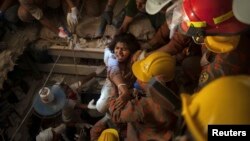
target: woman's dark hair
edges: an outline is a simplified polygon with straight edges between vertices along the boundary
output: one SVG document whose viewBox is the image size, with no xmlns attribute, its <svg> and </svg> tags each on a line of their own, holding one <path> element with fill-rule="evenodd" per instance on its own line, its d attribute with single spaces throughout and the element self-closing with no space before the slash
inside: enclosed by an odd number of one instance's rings
<svg viewBox="0 0 250 141">
<path fill-rule="evenodd" d="M 140 49 L 140 45 L 137 40 L 135 36 L 133 34 L 129 33 L 122 33 L 122 34 L 115 36 L 111 43 L 110 42 L 109 48 L 112 53 L 114 53 L 114 49 L 116 45 L 118 42 L 125 43 L 128 48 L 130 52 L 130 54 L 134 54 L 136 51 Z"/>
</svg>

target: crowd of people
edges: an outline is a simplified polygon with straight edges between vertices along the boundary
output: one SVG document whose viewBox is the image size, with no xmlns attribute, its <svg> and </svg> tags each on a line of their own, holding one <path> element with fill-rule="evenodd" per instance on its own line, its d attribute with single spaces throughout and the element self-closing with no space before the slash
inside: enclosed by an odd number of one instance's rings
<svg viewBox="0 0 250 141">
<path fill-rule="evenodd" d="M 249 92 L 250 88 L 250 48 L 248 47 L 250 23 L 249 8 L 246 7 L 250 4 L 249 0 L 133 0 L 128 0 L 121 12 L 113 19 L 113 10 L 117 0 L 108 0 L 106 7 L 101 17 L 100 27 L 96 31 L 96 37 L 102 37 L 105 31 L 105 25 L 110 24 L 115 26 L 117 30 L 111 42 L 104 52 L 104 60 L 107 71 L 107 77 L 100 96 L 95 105 L 92 100 L 89 105 L 81 106 L 73 104 L 73 109 L 77 107 L 84 109 L 94 109 L 105 115 L 90 128 L 90 141 L 145 141 L 192 140 L 203 141 L 207 140 L 209 124 L 230 124 L 235 125 L 250 124 Z M 20 6 L 16 11 L 20 19 L 26 22 L 35 19 L 55 33 L 60 37 L 65 38 L 69 35 L 63 27 L 57 27 L 46 18 L 43 11 L 44 6 L 52 6 L 52 1 L 19 0 L 19 3 L 14 3 Z M 150 40 L 140 44 L 134 35 L 127 32 L 129 26 L 138 14 L 147 15 L 157 32 Z M 77 6 L 70 0 L 62 0 L 66 5 L 68 27 L 73 30 L 78 22 L 77 17 L 78 13 Z M 175 104 L 169 98 L 169 92 L 157 89 L 152 84 L 152 80 L 157 81 L 162 86 L 166 88 L 182 103 L 180 108 L 175 109 L 170 107 Z M 63 124 L 57 127 L 42 131 L 36 138 L 40 141 L 44 132 L 51 136 L 56 133 L 60 133 L 66 126 Z M 182 70 L 185 81 L 181 83 L 177 79 L 178 74 L 177 67 Z M 7 8 L 1 8 L 5 5 L 1 4 L 0 19 L 7 17 Z M 57 7 L 61 3 L 54 1 L 53 7 Z M 180 88 L 189 87 L 190 92 Z M 76 139 L 85 140 L 80 138 Z"/>
</svg>

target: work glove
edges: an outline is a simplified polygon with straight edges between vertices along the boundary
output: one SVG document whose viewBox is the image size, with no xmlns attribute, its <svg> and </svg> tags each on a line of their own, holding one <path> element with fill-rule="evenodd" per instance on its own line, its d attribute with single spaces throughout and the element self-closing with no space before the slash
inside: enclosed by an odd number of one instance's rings
<svg viewBox="0 0 250 141">
<path fill-rule="evenodd" d="M 96 105 L 94 103 L 94 99 L 92 99 L 88 104 L 88 106 L 87 104 L 88 109 L 96 109 Z"/>
<path fill-rule="evenodd" d="M 76 7 L 72 7 L 74 8 L 71 8 L 71 13 L 70 11 L 67 15 L 67 21 L 68 25 L 70 28 L 71 29 L 75 27 L 78 23 L 78 18 L 77 17 L 78 13 L 78 9 Z"/>
<path fill-rule="evenodd" d="M 59 27 L 58 30 L 59 28 L 58 36 L 61 38 L 65 38 L 69 37 L 69 35 L 63 27 Z"/>
<path fill-rule="evenodd" d="M 108 5 L 103 14 L 102 15 L 102 19 L 105 20 L 106 20 L 106 22 L 110 25 L 112 23 L 113 11 L 113 7 L 109 5 Z"/>
</svg>

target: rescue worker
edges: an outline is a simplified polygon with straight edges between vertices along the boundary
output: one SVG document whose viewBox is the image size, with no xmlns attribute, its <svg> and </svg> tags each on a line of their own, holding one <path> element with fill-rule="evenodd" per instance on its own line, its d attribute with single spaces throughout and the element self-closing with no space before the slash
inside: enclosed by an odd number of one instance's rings
<svg viewBox="0 0 250 141">
<path fill-rule="evenodd" d="M 167 141 L 171 139 L 172 133 L 171 129 L 174 127 L 176 119 L 176 115 L 172 113 L 165 109 L 162 109 L 160 105 L 156 102 L 155 103 L 149 95 L 151 94 L 147 90 L 147 84 L 152 77 L 156 77 L 163 83 L 171 81 L 174 77 L 175 67 L 175 59 L 167 53 L 156 52 L 143 59 L 134 63 L 132 67 L 132 70 L 137 79 L 137 81 L 143 92 L 143 94 L 134 95 L 134 98 L 127 103 L 124 108 L 120 109 L 115 108 L 116 102 L 116 98 L 111 98 L 109 105 L 109 109 L 113 121 L 119 123 L 127 123 L 127 135 L 126 140 L 141 141 L 155 140 L 156 141 Z"/>
<path fill-rule="evenodd" d="M 58 0 L 36 0 L 38 1 L 32 0 L 19 0 L 20 4 L 20 6 L 18 10 L 18 15 L 21 20 L 25 22 L 30 22 L 35 19 L 39 21 L 41 24 L 49 29 L 53 32 L 57 34 L 59 37 L 64 38 L 68 37 L 69 35 L 62 26 L 58 27 L 51 22 L 44 13 L 44 10 L 46 7 L 47 6 L 51 8 L 57 8 L 60 6 L 61 2 Z M 69 28 L 75 27 L 77 25 L 78 21 L 77 17 L 78 15 L 78 11 L 77 7 L 73 4 L 72 0 L 65 0 L 62 2 L 66 3 L 68 11 L 67 16 L 67 21 Z"/>
<path fill-rule="evenodd" d="M 175 7 L 181 3 L 175 0 L 147 0 L 146 5 L 146 12 L 152 15 L 156 13 L 164 13 L 166 16 L 166 20 L 164 24 L 159 28 L 154 36 L 147 42 L 142 45 L 142 48 L 150 52 L 145 55 L 152 53 L 154 51 L 161 51 L 166 52 L 172 55 L 176 58 L 177 64 L 181 66 L 181 72 L 177 74 L 176 80 L 179 85 L 179 91 L 186 91 L 191 92 L 197 87 L 199 76 L 201 70 L 200 65 L 201 52 L 200 45 L 194 43 L 192 38 L 177 31 L 175 31 L 176 27 L 170 25 L 171 23 L 173 12 L 172 12 Z M 179 17 L 176 14 L 175 17 Z"/>
<path fill-rule="evenodd" d="M 202 57 L 200 62 L 202 69 L 202 71 L 200 75 L 198 87 L 199 89 L 207 84 L 213 80 L 222 76 L 227 75 L 249 74 L 249 55 L 250 49 L 247 44 L 249 37 L 247 31 L 250 27 L 238 21 L 234 16 L 232 10 L 232 0 L 228 1 L 204 0 L 197 1 L 189 0 L 184 0 L 183 3 L 173 9 L 173 14 L 180 15 L 179 18 L 176 17 L 170 21 L 171 26 L 176 27 L 179 25 L 180 32 L 192 37 L 196 43 L 202 45 Z M 170 43 L 163 47 L 158 50 L 168 52 L 172 50 L 183 50 L 183 46 L 178 45 L 171 48 L 169 47 L 172 43 L 171 42 L 175 42 L 174 37 L 172 38 Z"/>
<path fill-rule="evenodd" d="M 182 115 L 184 118 L 184 123 L 187 128 L 180 132 L 185 133 L 176 137 L 176 140 L 181 141 L 208 141 L 208 125 L 230 125 L 246 125 L 250 125 L 250 102 L 249 104 L 250 94 L 249 96 L 250 87 L 249 80 L 250 82 L 250 77 L 245 75 L 239 75 L 237 76 L 228 76 L 219 78 L 213 81 L 201 89 L 199 92 L 192 95 L 183 93 L 181 94 L 182 106 Z M 164 95 L 164 93 L 153 93 L 152 96 L 157 98 L 159 94 Z M 165 102 L 161 99 L 160 99 L 155 99 L 153 100 Z M 232 126 L 231 130 L 234 128 Z"/>
</svg>

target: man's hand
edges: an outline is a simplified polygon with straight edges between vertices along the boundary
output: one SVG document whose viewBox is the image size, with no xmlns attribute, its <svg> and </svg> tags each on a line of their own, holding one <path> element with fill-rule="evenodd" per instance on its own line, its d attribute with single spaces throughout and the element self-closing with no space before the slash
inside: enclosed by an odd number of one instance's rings
<svg viewBox="0 0 250 141">
<path fill-rule="evenodd" d="M 124 86 L 120 86 L 118 89 L 119 93 L 119 96 L 116 100 L 115 104 L 115 108 L 118 109 L 123 108 L 131 98 L 131 96 L 128 89 L 126 85 L 122 85 Z"/>
<path fill-rule="evenodd" d="M 71 29 L 75 27 L 78 23 L 78 16 L 77 18 L 78 13 L 78 9 L 76 7 L 72 7 L 74 8 L 71 8 L 71 13 L 70 11 L 67 15 L 67 21 L 68 25 L 70 28 Z"/>
<path fill-rule="evenodd" d="M 123 108 L 132 97 L 131 98 L 130 94 L 121 94 L 123 95 L 119 95 L 119 96 L 116 100 L 114 105 L 116 110 L 117 108 L 118 110 Z"/>
<path fill-rule="evenodd" d="M 106 22 L 110 25 L 112 23 L 113 13 L 113 7 L 109 5 L 108 5 L 103 14 L 102 15 L 102 19 L 105 20 L 106 20 Z"/>
</svg>

